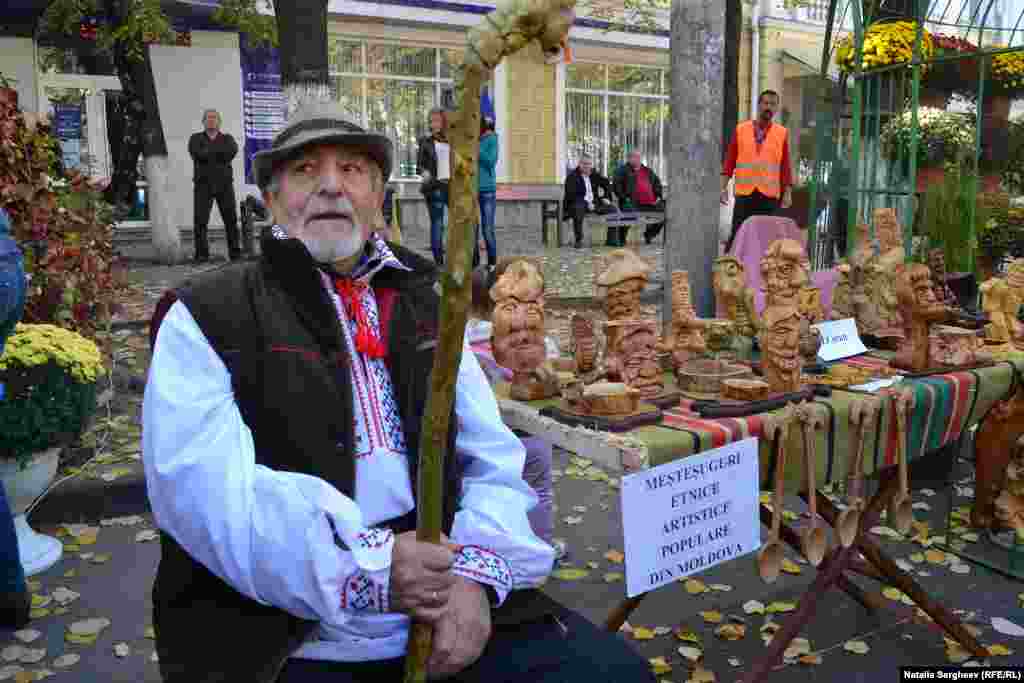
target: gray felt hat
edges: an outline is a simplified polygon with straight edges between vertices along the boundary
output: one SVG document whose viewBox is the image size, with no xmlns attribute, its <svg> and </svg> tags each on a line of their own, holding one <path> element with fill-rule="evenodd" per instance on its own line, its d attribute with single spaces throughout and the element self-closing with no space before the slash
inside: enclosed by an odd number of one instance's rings
<svg viewBox="0 0 1024 683">
<path fill-rule="evenodd" d="M 286 126 L 274 139 L 270 148 L 257 152 L 252 159 L 253 173 L 257 186 L 263 189 L 269 184 L 276 164 L 295 155 L 302 148 L 312 144 L 341 144 L 360 148 L 376 161 L 381 168 L 384 181 L 389 179 L 392 167 L 393 147 L 391 140 L 383 134 L 368 131 L 346 119 L 340 107 L 329 102 L 305 107 L 297 111 L 290 117 Z"/>
</svg>

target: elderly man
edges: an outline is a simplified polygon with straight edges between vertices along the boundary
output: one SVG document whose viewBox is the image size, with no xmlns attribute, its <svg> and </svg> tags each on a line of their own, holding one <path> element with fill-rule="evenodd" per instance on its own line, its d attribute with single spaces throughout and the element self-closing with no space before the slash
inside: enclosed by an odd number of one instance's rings
<svg viewBox="0 0 1024 683">
<path fill-rule="evenodd" d="M 620 207 L 623 211 L 664 212 L 663 188 L 660 179 L 654 171 L 642 162 L 642 153 L 635 148 L 627 156 L 627 163 L 620 167 L 615 176 L 614 191 L 619 199 Z M 650 244 L 663 227 L 664 223 L 648 224 L 644 235 L 646 243 Z M 629 227 L 620 227 L 618 246 L 624 246 Z"/>
<path fill-rule="evenodd" d="M 232 162 L 238 152 L 238 146 L 232 136 L 221 131 L 221 116 L 216 110 L 208 109 L 203 114 L 204 130 L 192 135 L 189 140 L 188 149 L 194 163 L 194 238 L 195 258 L 198 263 L 208 261 L 210 257 L 207 229 L 212 206 L 215 200 L 225 227 L 230 260 L 236 260 L 241 257 L 235 196 L 233 184 Z"/>
<path fill-rule="evenodd" d="M 580 159 L 577 168 L 567 175 L 564 185 L 563 203 L 564 209 L 564 219 L 572 219 L 576 249 L 582 248 L 584 219 L 587 213 L 605 214 L 614 211 L 611 204 L 612 196 L 611 185 L 605 177 L 593 169 L 593 158 L 585 154 Z M 616 228 L 608 228 L 607 246 L 615 246 L 615 241 L 613 234 Z"/>
<path fill-rule="evenodd" d="M 462 353 L 446 463 L 445 546 L 420 543 L 414 537 L 418 451 L 438 322 L 437 274 L 432 263 L 370 231 L 393 163 L 390 140 L 348 122 L 332 106 L 323 105 L 297 113 L 268 149 L 254 156 L 254 174 L 277 223 L 265 240 L 261 261 L 211 271 L 163 298 L 154 317 L 156 335 L 143 412 L 143 446 L 148 492 L 163 547 L 153 591 L 154 624 L 164 683 L 215 681 L 299 683 L 400 680 L 411 617 L 434 625 L 431 676 L 462 681 L 510 681 L 523 675 L 542 681 L 653 681 L 645 662 L 624 643 L 536 591 L 552 567 L 554 550 L 532 533 L 526 515 L 537 499 L 522 479 L 524 452 L 519 441 L 501 421 L 493 394 L 472 352 Z"/>
</svg>

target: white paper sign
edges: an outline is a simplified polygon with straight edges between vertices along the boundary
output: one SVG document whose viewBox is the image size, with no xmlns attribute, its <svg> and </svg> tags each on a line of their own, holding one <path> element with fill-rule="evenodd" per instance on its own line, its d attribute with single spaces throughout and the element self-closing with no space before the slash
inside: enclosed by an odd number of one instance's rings
<svg viewBox="0 0 1024 683">
<path fill-rule="evenodd" d="M 759 483 L 758 439 L 751 438 L 623 477 L 621 487 L 627 590 L 629 598 L 650 591 L 680 578 L 704 571 L 720 563 L 751 553 L 760 547 Z"/>
<path fill-rule="evenodd" d="M 859 336 L 855 320 L 850 318 L 840 320 L 823 322 L 811 326 L 820 331 L 822 338 L 822 344 L 818 352 L 818 357 L 823 361 L 827 362 L 850 357 L 868 351 Z"/>
</svg>

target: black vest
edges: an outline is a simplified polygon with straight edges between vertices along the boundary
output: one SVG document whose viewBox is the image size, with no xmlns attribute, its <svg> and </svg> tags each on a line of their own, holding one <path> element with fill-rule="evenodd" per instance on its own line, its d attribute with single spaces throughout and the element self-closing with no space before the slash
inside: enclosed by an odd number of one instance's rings
<svg viewBox="0 0 1024 683">
<path fill-rule="evenodd" d="M 228 266 L 208 273 L 165 296 L 154 315 L 151 339 L 170 304 L 180 298 L 229 370 L 239 411 L 254 436 L 256 462 L 276 470 L 306 473 L 326 480 L 347 496 L 354 497 L 353 403 L 347 353 L 336 312 L 307 249 L 296 240 L 266 239 L 260 263 Z M 153 588 L 154 622 L 161 673 L 164 683 L 273 682 L 288 655 L 305 640 L 317 625 L 243 596 L 196 561 L 166 533 L 161 532 L 161 558 Z M 387 363 L 404 430 L 415 497 L 419 443 L 437 334 L 439 300 L 432 287 L 437 276 L 432 262 L 393 244 L 394 253 L 412 272 L 385 267 L 371 279 L 382 314 L 382 335 L 388 350 Z M 495 623 L 524 621 L 549 610 L 536 591 L 517 591 L 518 595 L 495 613 Z M 460 484 L 454 446 L 458 422 L 452 417 L 449 432 L 443 526 L 450 533 Z M 415 511 L 388 524 L 397 533 L 415 528 Z"/>
</svg>

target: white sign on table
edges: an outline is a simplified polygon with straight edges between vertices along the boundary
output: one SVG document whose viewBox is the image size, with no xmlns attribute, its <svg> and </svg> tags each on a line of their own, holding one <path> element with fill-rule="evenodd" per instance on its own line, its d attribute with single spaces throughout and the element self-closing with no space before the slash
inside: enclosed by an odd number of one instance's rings
<svg viewBox="0 0 1024 683">
<path fill-rule="evenodd" d="M 750 438 L 623 477 L 621 491 L 626 570 L 627 597 L 632 597 L 757 550 L 760 546 L 758 438 Z"/>
<path fill-rule="evenodd" d="M 855 320 L 850 318 L 840 320 L 823 322 L 811 326 L 821 332 L 822 342 L 817 355 L 822 361 L 827 362 L 846 358 L 867 352 L 867 348 L 860 339 Z"/>
</svg>

